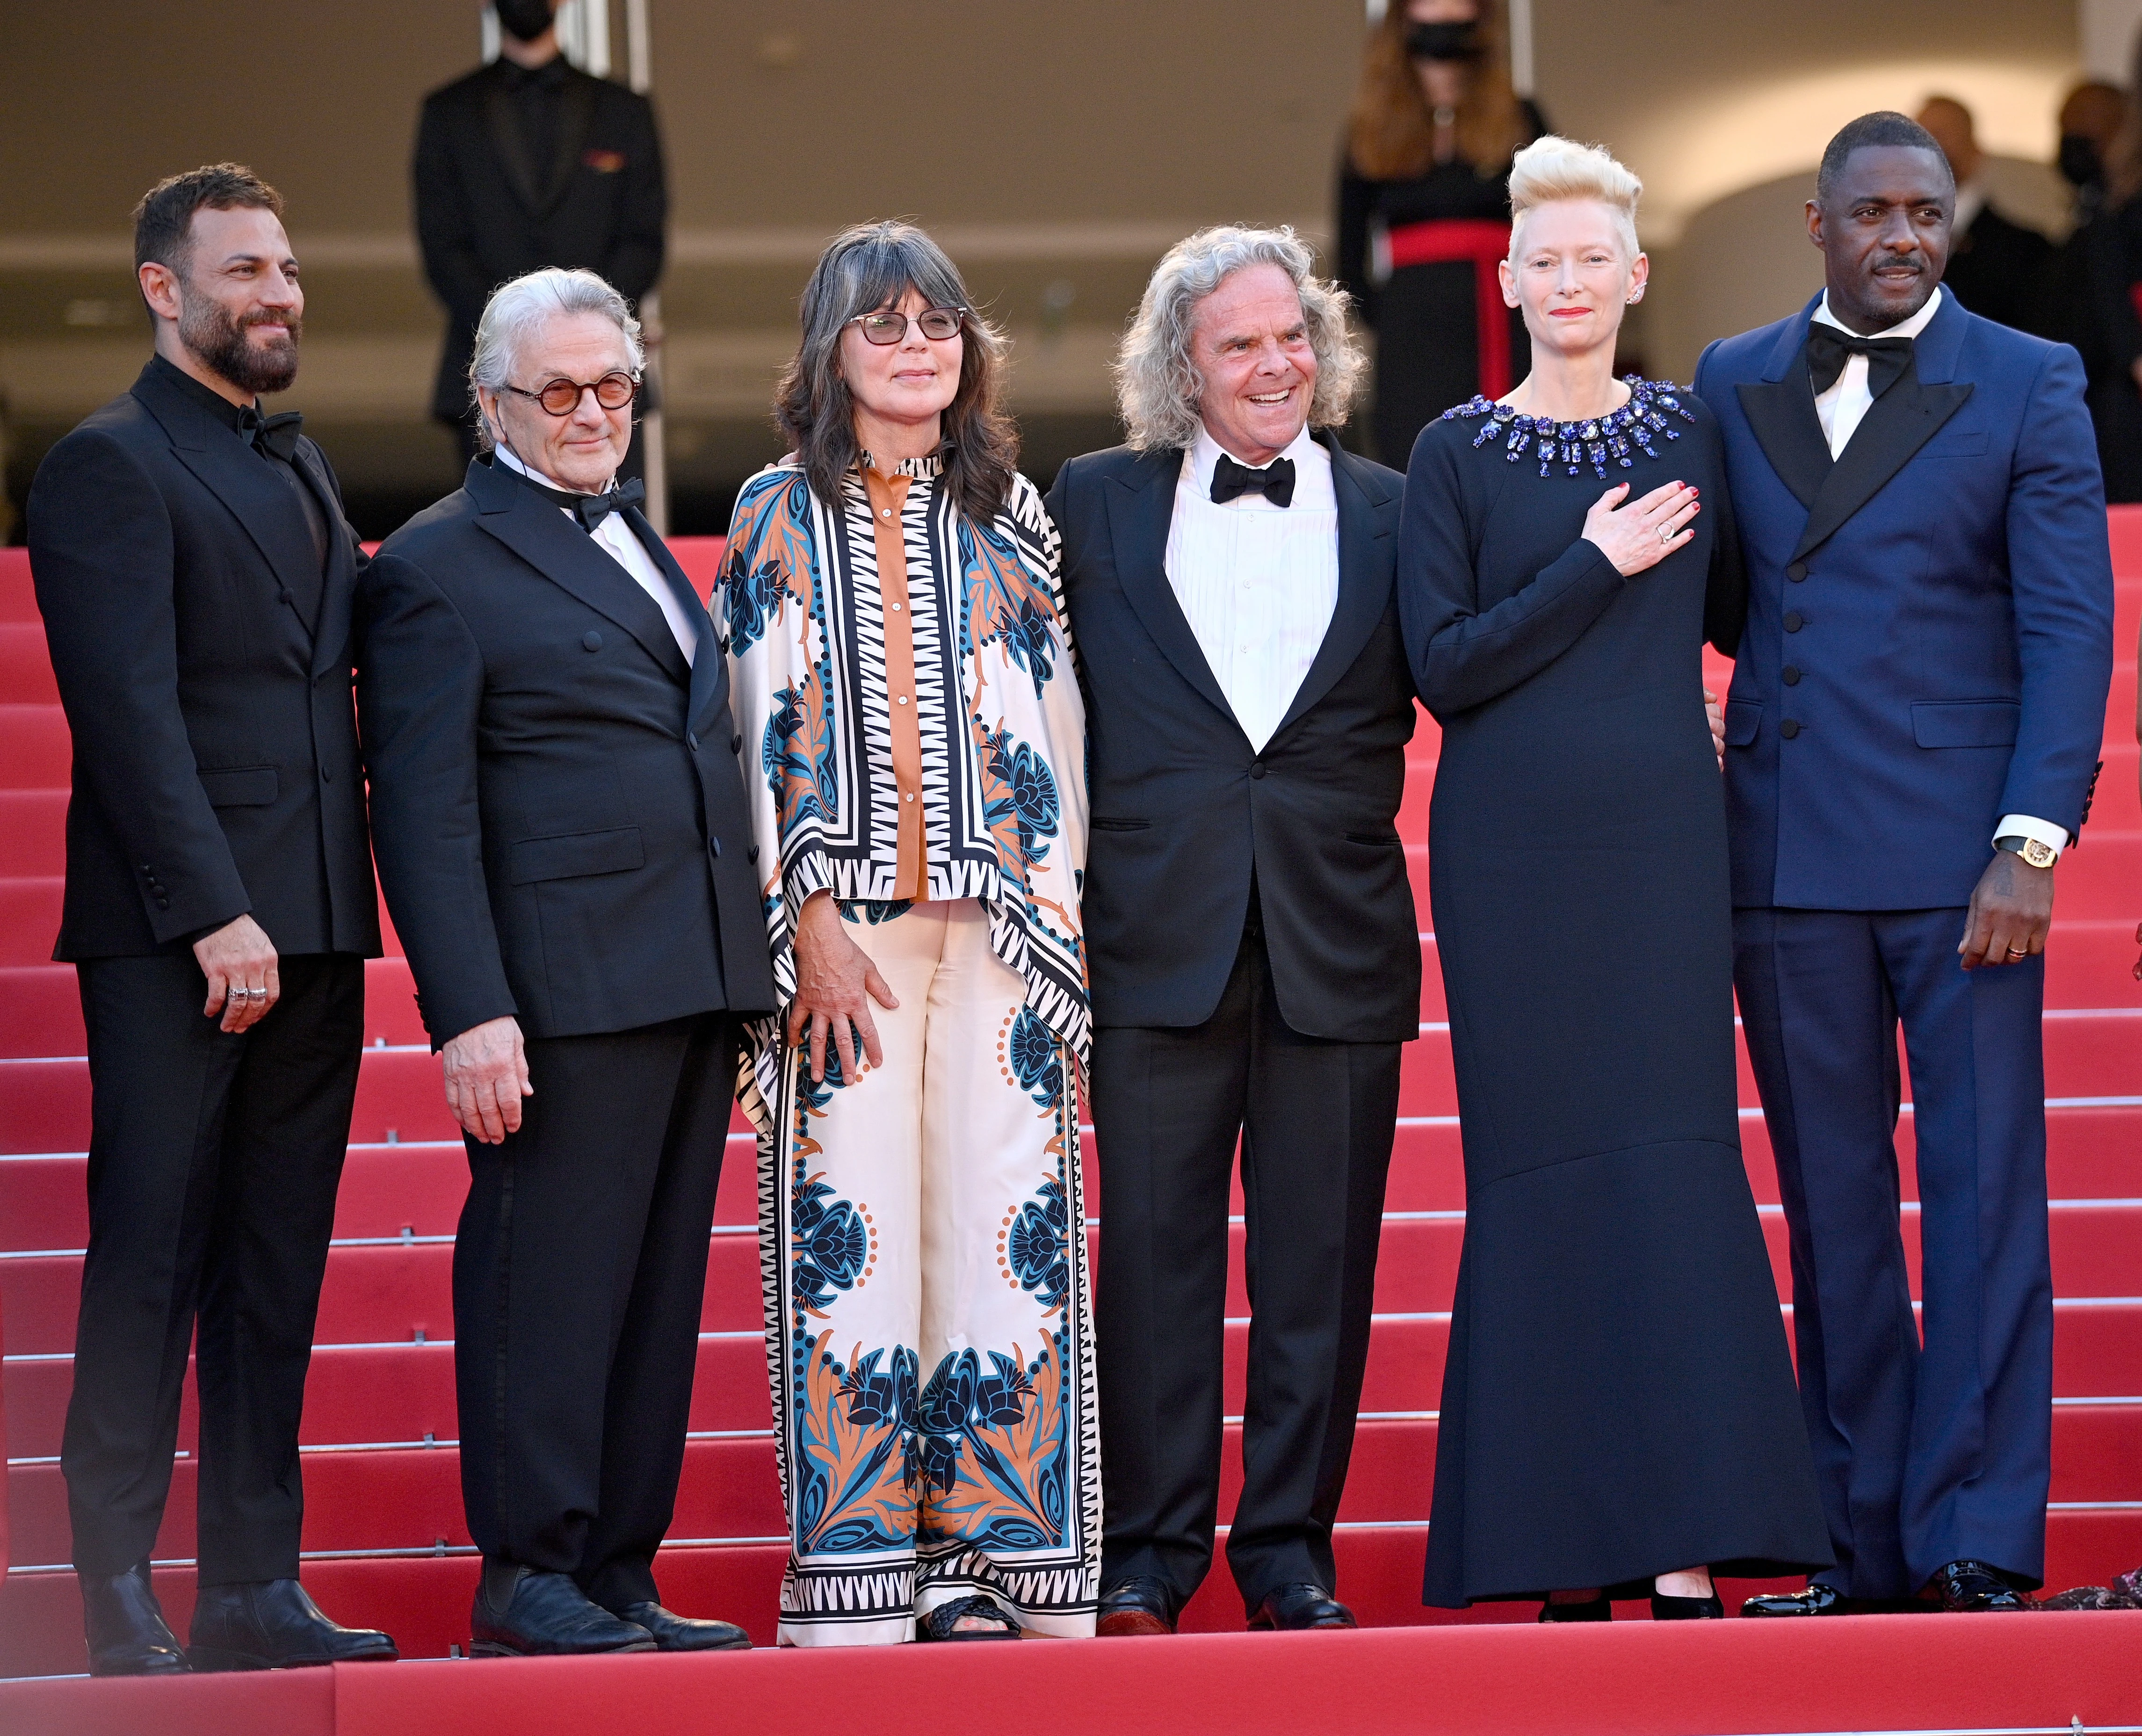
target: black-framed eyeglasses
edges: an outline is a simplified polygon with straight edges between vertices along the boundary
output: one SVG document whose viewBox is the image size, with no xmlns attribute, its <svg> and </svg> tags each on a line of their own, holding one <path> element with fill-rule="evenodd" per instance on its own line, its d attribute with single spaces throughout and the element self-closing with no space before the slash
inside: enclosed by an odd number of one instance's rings
<svg viewBox="0 0 2142 1736">
<path fill-rule="evenodd" d="M 895 345 L 905 338 L 910 322 L 907 315 L 897 312 L 877 311 L 855 316 L 845 323 L 859 325 L 866 341 L 880 347 Z M 963 307 L 930 308 L 916 317 L 914 321 L 925 338 L 942 342 L 960 334 L 968 308 Z"/>
<path fill-rule="evenodd" d="M 506 383 L 501 388 L 537 402 L 547 414 L 560 419 L 575 412 L 585 393 L 592 391 L 600 407 L 605 411 L 620 410 L 633 402 L 640 388 L 638 378 L 622 371 L 614 371 L 591 382 L 580 382 L 560 377 L 547 382 L 540 390 L 531 391 Z"/>
</svg>

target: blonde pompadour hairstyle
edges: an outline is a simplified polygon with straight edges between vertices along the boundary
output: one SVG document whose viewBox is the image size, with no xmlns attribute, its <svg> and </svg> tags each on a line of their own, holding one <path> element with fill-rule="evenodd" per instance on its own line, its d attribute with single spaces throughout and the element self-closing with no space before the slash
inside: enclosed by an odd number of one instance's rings
<svg viewBox="0 0 2142 1736">
<path fill-rule="evenodd" d="M 1516 259 L 1527 215 L 1542 205 L 1585 200 L 1604 205 L 1611 210 L 1629 260 L 1633 261 L 1640 252 L 1635 219 L 1643 187 L 1639 177 L 1602 148 L 1549 134 L 1522 148 L 1514 156 L 1509 179 L 1509 197 L 1513 216 L 1512 260 Z"/>
</svg>

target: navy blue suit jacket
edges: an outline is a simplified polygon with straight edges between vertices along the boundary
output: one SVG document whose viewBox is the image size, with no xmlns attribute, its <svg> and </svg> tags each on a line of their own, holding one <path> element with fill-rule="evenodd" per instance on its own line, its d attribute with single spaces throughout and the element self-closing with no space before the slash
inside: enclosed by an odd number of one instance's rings
<svg viewBox="0 0 2142 1736">
<path fill-rule="evenodd" d="M 1989 858 L 1993 826 L 2011 813 L 2080 830 L 2102 739 L 2112 656 L 2113 591 L 2101 479 L 2077 353 L 1974 316 L 1946 294 L 1906 373 L 1876 401 L 1836 462 L 1821 432 L 1804 353 L 1814 302 L 1788 319 L 1709 346 L 1694 387 L 1719 421 L 1749 582 L 1749 615 L 1728 698 L 1726 777 L 1735 905 L 1898 910 L 1965 905 Z"/>
</svg>

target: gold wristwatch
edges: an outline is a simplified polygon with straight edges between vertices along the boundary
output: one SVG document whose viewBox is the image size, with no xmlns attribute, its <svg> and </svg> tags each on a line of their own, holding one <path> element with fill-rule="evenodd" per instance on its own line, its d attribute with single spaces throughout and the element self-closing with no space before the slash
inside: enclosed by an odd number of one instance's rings
<svg viewBox="0 0 2142 1736">
<path fill-rule="evenodd" d="M 2042 869 L 2053 867 L 2060 853 L 2042 840 L 2008 834 L 1995 840 L 1996 847 L 2017 854 L 2027 866 Z"/>
</svg>

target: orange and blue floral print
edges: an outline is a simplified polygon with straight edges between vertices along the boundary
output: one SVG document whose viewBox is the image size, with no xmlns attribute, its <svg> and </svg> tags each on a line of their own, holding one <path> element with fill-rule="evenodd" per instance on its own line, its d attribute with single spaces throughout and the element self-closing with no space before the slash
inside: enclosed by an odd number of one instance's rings
<svg viewBox="0 0 2142 1736">
<path fill-rule="evenodd" d="M 1069 1206 L 1060 1181 L 1051 1176 L 1043 1181 L 1034 1197 L 1024 1203 L 1014 1217 L 1005 1234 L 1004 1267 L 1023 1290 L 1034 1293 L 1040 1307 L 1053 1313 L 1064 1307 L 1070 1291 L 1069 1258 L 1071 1250 Z"/>
<path fill-rule="evenodd" d="M 1056 1548 L 1065 1542 L 1068 1455 L 1060 1349 L 1054 1335 L 1044 1334 L 1035 1359 L 1027 1363 L 1015 1343 L 1009 1354 L 990 1352 L 988 1373 L 971 1347 L 945 1356 L 918 1398 L 917 1422 L 925 1487 L 922 1530 L 925 1539 L 1014 1551 Z"/>
<path fill-rule="evenodd" d="M 978 764 L 985 822 L 997 841 L 1002 870 L 1023 890 L 1028 885 L 1029 870 L 1045 861 L 1049 846 L 1044 841 L 1057 836 L 1061 806 L 1054 778 L 1044 758 L 1025 742 L 1016 741 L 1006 727 L 991 732 L 978 719 L 975 725 L 975 740 L 982 750 Z"/>
<path fill-rule="evenodd" d="M 879 1372 L 883 1352 L 855 1348 L 846 1369 L 830 1353 L 831 1328 L 814 1338 L 801 1338 L 802 1378 L 790 1466 L 795 1543 L 799 1555 L 822 1556 L 902 1547 L 914 1541 L 918 1521 L 912 1457 L 916 1362 L 913 1351 L 895 1348 L 889 1370 Z"/>
<path fill-rule="evenodd" d="M 800 471 L 783 486 L 748 491 L 739 501 L 727 546 L 721 579 L 724 613 L 733 654 L 740 654 L 763 637 L 784 594 L 792 597 L 808 611 L 817 572 L 810 529 L 811 502 L 808 484 Z"/>
<path fill-rule="evenodd" d="M 831 706 L 822 672 L 815 672 L 797 686 L 779 690 L 774 696 L 775 708 L 766 725 L 762 747 L 763 768 L 775 796 L 778 821 L 785 841 L 799 821 L 811 817 L 831 823 L 837 818 L 838 785 L 833 765 L 833 733 Z"/>
<path fill-rule="evenodd" d="M 968 656 L 992 642 L 1002 642 L 1009 661 L 1032 676 L 1037 696 L 1054 674 L 1052 657 L 1061 630 L 1055 600 L 1046 583 L 1021 556 L 1014 544 L 992 527 L 976 527 L 963 515 L 959 520 L 956 545 L 966 604 L 961 622 L 961 652 Z"/>
</svg>

